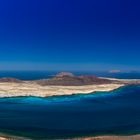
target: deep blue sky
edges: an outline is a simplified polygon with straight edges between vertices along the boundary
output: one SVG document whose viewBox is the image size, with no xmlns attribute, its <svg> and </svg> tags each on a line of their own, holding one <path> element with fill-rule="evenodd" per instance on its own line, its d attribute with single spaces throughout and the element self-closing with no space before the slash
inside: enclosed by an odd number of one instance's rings
<svg viewBox="0 0 140 140">
<path fill-rule="evenodd" d="M 112 69 L 131 70 L 140 70 L 140 4 L 139 0 L 1 0 L 0 3 L 0 70 L 108 70 Z"/>
</svg>

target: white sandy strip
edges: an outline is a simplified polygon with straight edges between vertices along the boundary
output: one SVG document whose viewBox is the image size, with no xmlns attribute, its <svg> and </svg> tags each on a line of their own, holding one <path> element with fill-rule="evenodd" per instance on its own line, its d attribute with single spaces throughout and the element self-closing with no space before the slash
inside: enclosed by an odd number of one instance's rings
<svg viewBox="0 0 140 140">
<path fill-rule="evenodd" d="M 69 95 L 74 94 L 81 93 L 85 94 L 98 91 L 110 91 L 118 88 L 124 86 L 124 84 L 111 84 L 95 85 L 77 86 L 41 86 L 37 84 L 28 82 L 26 83 L 0 83 L 0 97 L 7 97 L 24 96 L 33 96 L 46 97 L 56 95 Z"/>
<path fill-rule="evenodd" d="M 120 81 L 133 82 L 140 82 L 140 79 L 122 79 L 112 78 L 104 77 L 100 77 L 98 78 L 110 80 L 118 81 L 122 82 Z"/>
<path fill-rule="evenodd" d="M 0 140 L 8 140 L 8 138 L 0 137 Z"/>
</svg>

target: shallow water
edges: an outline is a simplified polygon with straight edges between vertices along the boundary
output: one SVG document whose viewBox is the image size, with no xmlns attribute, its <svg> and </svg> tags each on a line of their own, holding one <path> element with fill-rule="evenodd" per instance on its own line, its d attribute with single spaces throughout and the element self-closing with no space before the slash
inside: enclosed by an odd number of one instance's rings
<svg viewBox="0 0 140 140">
<path fill-rule="evenodd" d="M 98 135 L 107 134 L 105 135 L 114 134 L 135 134 L 140 133 L 140 86 L 128 86 L 109 92 L 98 92 L 95 94 L 80 95 L 64 96 L 44 98 L 30 97 L 5 98 L 0 98 L 0 132 L 19 136 L 30 137 L 36 139 L 67 138 L 79 136 L 85 136 Z"/>
</svg>

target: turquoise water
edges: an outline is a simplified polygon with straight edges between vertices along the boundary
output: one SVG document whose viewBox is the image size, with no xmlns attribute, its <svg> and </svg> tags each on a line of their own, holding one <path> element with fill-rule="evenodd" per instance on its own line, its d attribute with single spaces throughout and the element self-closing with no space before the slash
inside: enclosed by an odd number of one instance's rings
<svg viewBox="0 0 140 140">
<path fill-rule="evenodd" d="M 109 92 L 97 92 L 96 94 L 80 95 L 64 96 L 44 98 L 30 97 L 5 98 L 0 98 L 0 132 L 3 133 L 20 136 L 29 137 L 35 139 L 44 139 L 67 138 L 83 136 L 88 136 L 116 134 L 124 135 L 129 134 L 135 134 L 140 133 L 140 86 L 128 86 Z"/>
</svg>

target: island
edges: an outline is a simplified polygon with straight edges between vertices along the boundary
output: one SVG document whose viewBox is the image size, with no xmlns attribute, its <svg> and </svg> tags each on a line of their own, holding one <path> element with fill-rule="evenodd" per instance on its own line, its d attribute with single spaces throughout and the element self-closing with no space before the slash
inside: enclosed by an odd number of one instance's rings
<svg viewBox="0 0 140 140">
<path fill-rule="evenodd" d="M 45 97 L 54 96 L 67 95 L 78 94 L 78 93 L 82 94 L 86 94 L 95 92 L 100 91 L 109 91 L 114 90 L 123 86 L 133 84 L 140 84 L 140 80 L 132 80 L 118 79 L 110 78 L 98 77 L 91 75 L 84 75 L 76 76 L 71 73 L 66 72 L 62 72 L 52 77 L 54 78 L 49 79 L 33 80 L 27 81 L 11 78 L 0 78 L 0 97 L 7 97 L 26 96 L 30 96 Z"/>
<path fill-rule="evenodd" d="M 31 80 L 25 81 L 27 80 L 23 80 L 12 78 L 0 78 L 0 96 L 1 98 L 8 97 L 29 96 L 33 96 L 46 98 L 52 96 L 72 95 L 75 94 L 88 94 L 92 93 L 93 94 L 99 91 L 104 91 L 102 92 L 110 91 L 129 85 L 135 85 L 140 84 L 140 80 L 136 79 L 119 79 L 103 77 L 99 77 L 92 75 L 80 75 L 78 76 L 71 73 L 65 72 L 61 72 L 49 79 Z M 132 135 L 130 136 L 105 136 L 89 137 L 73 138 L 70 140 L 121 140 L 127 140 L 132 139 L 136 140 L 140 139 L 140 135 Z M 18 140 L 24 140 L 25 138 L 19 137 L 6 134 L 0 134 L 0 140 L 7 140 L 11 139 Z M 31 138 L 26 138 L 28 139 L 30 139 Z"/>
</svg>

